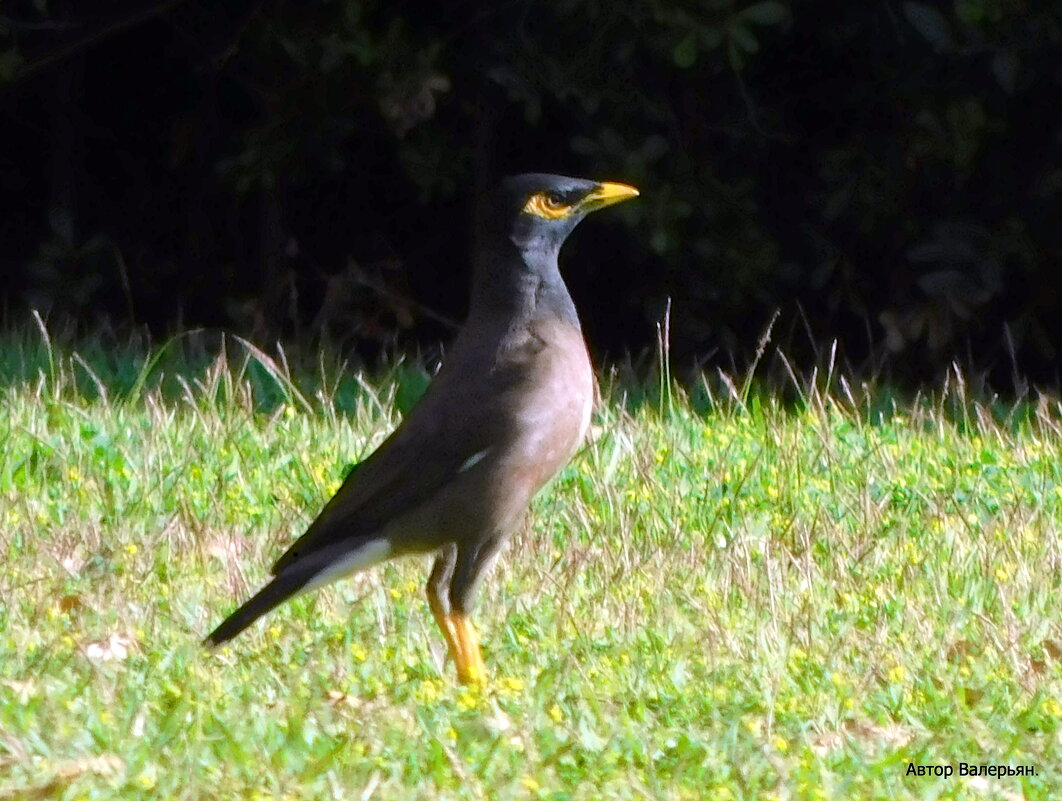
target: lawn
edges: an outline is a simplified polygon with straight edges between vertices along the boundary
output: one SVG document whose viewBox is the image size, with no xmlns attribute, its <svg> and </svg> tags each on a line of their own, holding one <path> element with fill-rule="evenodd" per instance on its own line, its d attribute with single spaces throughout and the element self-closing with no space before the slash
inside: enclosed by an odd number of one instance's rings
<svg viewBox="0 0 1062 801">
<path fill-rule="evenodd" d="M 0 799 L 763 799 L 1049 799 L 1062 797 L 1062 541 L 1062 409 L 1046 397 L 1010 409 L 967 399 L 960 383 L 905 404 L 820 374 L 790 389 L 788 404 L 740 379 L 709 378 L 685 392 L 606 378 L 591 441 L 541 496 L 482 591 L 477 619 L 492 680 L 482 691 L 458 687 L 424 597 L 427 560 L 399 561 L 285 605 L 219 652 L 206 652 L 198 641 L 262 580 L 270 563 L 311 519 L 351 465 L 377 445 L 424 388 L 428 371 L 407 361 L 368 377 L 327 359 L 303 371 L 241 345 L 188 355 L 184 339 L 158 351 L 88 342 L 53 345 L 35 332 L 0 341 Z M 1010 767 L 1014 775 L 959 776 L 961 764 Z"/>
</svg>

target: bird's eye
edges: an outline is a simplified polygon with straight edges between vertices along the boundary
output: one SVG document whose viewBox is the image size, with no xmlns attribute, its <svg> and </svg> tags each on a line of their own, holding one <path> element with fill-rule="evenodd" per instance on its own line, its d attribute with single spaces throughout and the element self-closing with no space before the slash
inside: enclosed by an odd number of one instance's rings
<svg viewBox="0 0 1062 801">
<path fill-rule="evenodd" d="M 563 197 L 553 191 L 537 192 L 529 198 L 524 207 L 523 212 L 545 219 L 552 220 L 566 217 L 572 210 L 571 205 L 565 201 Z"/>
</svg>

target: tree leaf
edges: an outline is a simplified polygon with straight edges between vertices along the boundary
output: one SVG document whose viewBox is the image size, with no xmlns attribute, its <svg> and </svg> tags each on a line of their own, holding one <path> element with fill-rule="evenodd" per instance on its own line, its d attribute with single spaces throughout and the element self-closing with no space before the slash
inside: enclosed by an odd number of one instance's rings
<svg viewBox="0 0 1062 801">
<path fill-rule="evenodd" d="M 992 62 L 992 70 L 998 84 L 1007 94 L 1012 94 L 1015 89 L 1020 62 L 1018 57 L 1012 50 L 1001 50 L 996 53 Z"/>
<path fill-rule="evenodd" d="M 738 16 L 753 23 L 763 25 L 777 25 L 789 19 L 789 10 L 784 4 L 775 0 L 763 0 L 743 9 Z"/>
<path fill-rule="evenodd" d="M 904 13 L 911 25 L 928 41 L 938 50 L 954 49 L 954 41 L 948 20 L 938 9 L 922 3 L 914 2 L 906 2 L 903 7 Z"/>
<path fill-rule="evenodd" d="M 728 31 L 731 38 L 742 50 L 748 53 L 756 53 L 759 49 L 759 45 L 758 41 L 751 31 L 739 23 L 735 23 L 728 26 Z"/>
<path fill-rule="evenodd" d="M 697 56 L 696 40 L 693 33 L 689 33 L 679 42 L 674 47 L 672 51 L 672 59 L 674 64 L 681 69 L 689 69 L 695 64 Z"/>
<path fill-rule="evenodd" d="M 701 28 L 699 36 L 700 44 L 702 50 L 713 50 L 719 47 L 722 43 L 724 39 L 724 28 L 720 25 L 709 25 Z"/>
<path fill-rule="evenodd" d="M 732 69 L 736 72 L 741 72 L 744 67 L 745 60 L 743 52 L 732 37 L 728 37 L 727 42 L 727 47 L 728 61 Z"/>
<path fill-rule="evenodd" d="M 24 62 L 17 48 L 12 47 L 0 52 L 0 81 L 8 81 L 15 77 Z"/>
</svg>

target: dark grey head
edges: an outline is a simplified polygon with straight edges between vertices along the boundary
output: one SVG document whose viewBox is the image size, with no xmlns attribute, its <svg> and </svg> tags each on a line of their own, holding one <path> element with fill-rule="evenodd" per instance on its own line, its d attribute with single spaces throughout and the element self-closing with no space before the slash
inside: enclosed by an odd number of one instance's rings
<svg viewBox="0 0 1062 801">
<path fill-rule="evenodd" d="M 557 257 L 562 244 L 574 228 L 588 213 L 638 195 L 638 190 L 624 184 L 599 182 L 548 174 L 523 174 L 504 179 L 485 214 L 486 229 L 477 251 L 470 313 L 510 319 L 539 315 L 552 315 L 578 325 L 575 309 L 559 271 Z"/>
<path fill-rule="evenodd" d="M 509 240 L 523 252 L 540 250 L 555 256 L 561 245 L 574 228 L 588 213 L 637 196 L 639 192 L 632 187 L 617 183 L 607 183 L 549 174 L 529 173 L 506 178 L 502 183 L 495 201 L 496 207 L 488 212 L 502 225 L 509 224 Z"/>
</svg>

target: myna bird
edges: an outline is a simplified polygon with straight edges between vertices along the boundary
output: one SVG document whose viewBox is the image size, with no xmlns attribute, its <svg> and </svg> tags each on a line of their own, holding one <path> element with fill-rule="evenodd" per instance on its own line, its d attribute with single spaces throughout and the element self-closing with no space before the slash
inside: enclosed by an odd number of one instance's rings
<svg viewBox="0 0 1062 801">
<path fill-rule="evenodd" d="M 353 471 L 306 532 L 275 562 L 272 580 L 209 635 L 207 642 L 215 646 L 232 638 L 284 600 L 390 558 L 406 554 L 439 552 L 426 587 L 430 608 L 444 636 L 461 682 L 478 683 L 486 678 L 477 635 L 469 619 L 478 584 L 538 490 L 566 464 L 588 431 L 595 384 L 576 309 L 558 269 L 558 253 L 566 238 L 587 213 L 639 195 L 633 187 L 544 174 L 526 174 L 505 179 L 495 197 L 475 256 L 470 313 L 444 364 L 423 398 L 388 439 Z"/>
</svg>

